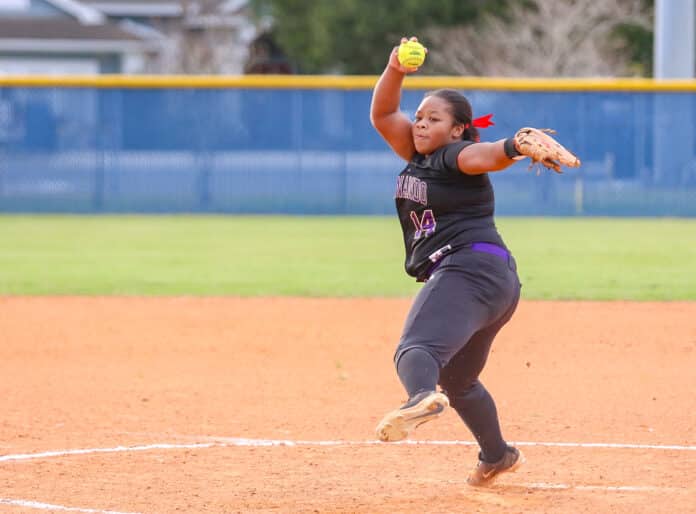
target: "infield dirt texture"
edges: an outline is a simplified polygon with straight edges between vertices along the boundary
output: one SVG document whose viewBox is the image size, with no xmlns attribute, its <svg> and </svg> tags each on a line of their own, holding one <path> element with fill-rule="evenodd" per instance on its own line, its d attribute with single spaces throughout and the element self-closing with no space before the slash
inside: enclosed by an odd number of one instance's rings
<svg viewBox="0 0 696 514">
<path fill-rule="evenodd" d="M 416 431 L 415 438 L 423 444 L 375 444 L 372 430 L 384 412 L 405 399 L 392 367 L 391 356 L 411 299 L 44 297 L 0 296 L 0 512 L 186 513 L 436 513 L 469 512 L 626 513 L 693 512 L 696 504 L 696 372 L 696 302 L 522 302 L 516 316 L 500 334 L 482 379 L 496 397 L 506 437 L 519 443 L 529 461 L 517 473 L 503 476 L 494 490 L 472 490 L 464 482 L 476 455 L 470 436 L 453 411 Z"/>
</svg>

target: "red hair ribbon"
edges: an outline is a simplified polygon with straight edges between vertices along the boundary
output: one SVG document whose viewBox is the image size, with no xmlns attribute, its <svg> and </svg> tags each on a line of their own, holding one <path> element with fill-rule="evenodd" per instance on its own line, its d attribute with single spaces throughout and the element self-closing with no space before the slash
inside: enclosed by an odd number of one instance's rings
<svg viewBox="0 0 696 514">
<path fill-rule="evenodd" d="M 474 125 L 473 126 L 481 128 L 486 128 L 490 126 L 495 125 L 495 123 L 491 121 L 493 114 L 487 114 L 487 115 L 474 119 L 472 123 Z"/>
</svg>

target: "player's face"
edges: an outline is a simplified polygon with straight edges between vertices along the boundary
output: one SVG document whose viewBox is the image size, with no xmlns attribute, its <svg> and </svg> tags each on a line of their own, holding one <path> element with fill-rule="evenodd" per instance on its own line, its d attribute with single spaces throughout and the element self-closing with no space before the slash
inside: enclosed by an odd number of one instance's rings
<svg viewBox="0 0 696 514">
<path fill-rule="evenodd" d="M 461 124 L 456 124 L 454 118 L 450 112 L 450 107 L 448 102 L 436 96 L 429 96 L 422 101 L 416 112 L 414 122 L 412 126 L 412 133 L 415 147 L 417 152 L 424 155 L 428 155 L 440 147 L 460 139 L 464 128 Z"/>
</svg>

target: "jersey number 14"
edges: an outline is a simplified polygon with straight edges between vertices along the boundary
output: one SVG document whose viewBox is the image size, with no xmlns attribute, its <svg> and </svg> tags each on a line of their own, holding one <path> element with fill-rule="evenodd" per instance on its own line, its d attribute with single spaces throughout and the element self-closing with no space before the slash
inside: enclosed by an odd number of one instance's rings
<svg viewBox="0 0 696 514">
<path fill-rule="evenodd" d="M 410 211 L 410 217 L 415 227 L 414 240 L 417 240 L 424 236 L 427 237 L 433 233 L 434 233 L 436 226 L 436 222 L 432 209 L 427 209 L 423 211 L 420 219 L 415 211 Z"/>
</svg>

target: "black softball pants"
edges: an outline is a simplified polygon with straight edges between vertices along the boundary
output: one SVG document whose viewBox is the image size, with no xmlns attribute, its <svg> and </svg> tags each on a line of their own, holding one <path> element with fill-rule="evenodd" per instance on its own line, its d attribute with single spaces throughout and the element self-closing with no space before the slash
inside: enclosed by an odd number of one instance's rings
<svg viewBox="0 0 696 514">
<path fill-rule="evenodd" d="M 399 376 L 410 394 L 417 386 L 414 381 L 433 390 L 438 383 L 449 398 L 450 403 L 475 437 L 481 449 L 480 459 L 494 463 L 504 455 L 506 444 L 502 436 L 494 400 L 479 379 L 488 357 L 493 340 L 499 331 L 511 318 L 519 301 L 520 285 L 513 256 L 504 257 L 465 248 L 443 258 L 439 266 L 417 295 L 406 320 L 402 336 L 394 358 Z"/>
</svg>

